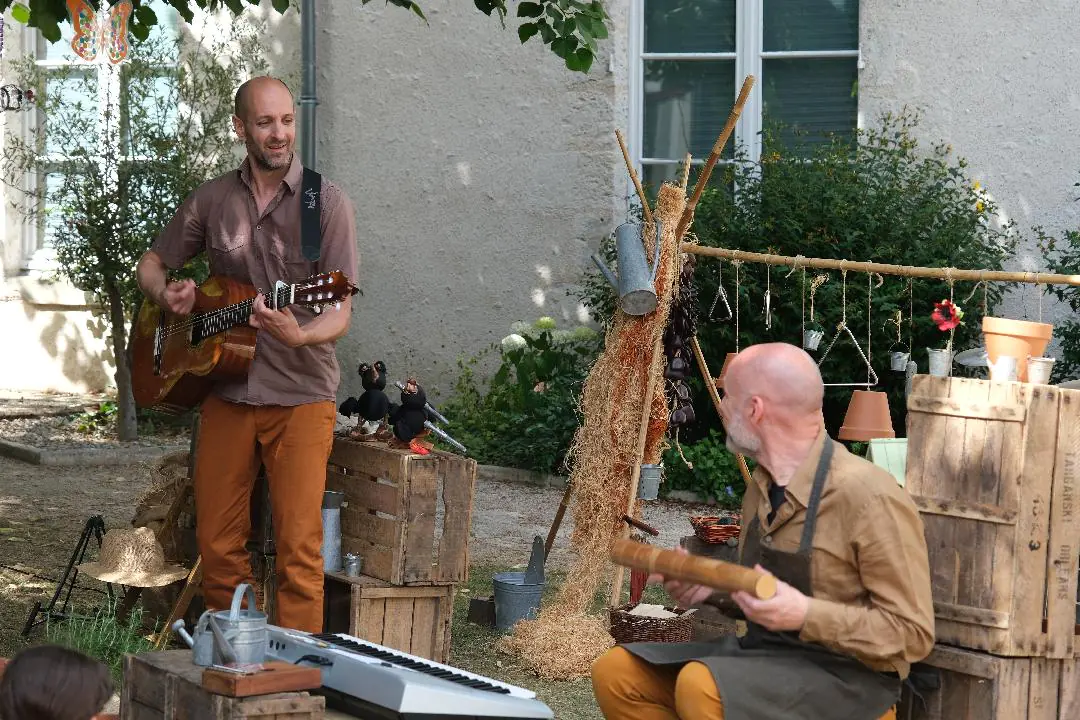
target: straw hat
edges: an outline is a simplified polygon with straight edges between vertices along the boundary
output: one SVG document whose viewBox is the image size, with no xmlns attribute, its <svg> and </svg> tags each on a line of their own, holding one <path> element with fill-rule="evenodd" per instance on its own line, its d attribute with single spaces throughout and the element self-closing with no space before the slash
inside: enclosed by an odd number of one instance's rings
<svg viewBox="0 0 1080 720">
<path fill-rule="evenodd" d="M 79 565 L 78 570 L 101 581 L 133 587 L 159 587 L 168 585 L 186 576 L 188 572 L 185 568 L 174 565 L 165 566 L 163 551 L 152 530 L 143 527 L 134 529 L 118 529 L 107 532 L 102 541 L 98 561 Z"/>
</svg>

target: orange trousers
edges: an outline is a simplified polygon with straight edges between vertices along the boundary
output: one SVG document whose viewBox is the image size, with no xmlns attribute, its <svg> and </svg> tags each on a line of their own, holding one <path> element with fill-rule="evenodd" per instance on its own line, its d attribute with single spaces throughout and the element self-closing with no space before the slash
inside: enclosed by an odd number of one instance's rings
<svg viewBox="0 0 1080 720">
<path fill-rule="evenodd" d="M 614 647 L 594 662 L 592 669 L 592 680 L 596 699 L 605 718 L 609 720 L 724 720 L 723 705 L 710 670 L 703 663 L 691 662 L 681 666 L 664 667 L 651 665 L 620 647 Z M 895 710 L 890 710 L 880 720 L 895 720 Z"/>
<path fill-rule="evenodd" d="M 250 500 L 261 459 L 267 473 L 276 555 L 278 625 L 303 631 L 322 632 L 323 620 L 322 501 L 336 415 L 333 402 L 320 402 L 291 407 L 242 405 L 225 401 L 211 394 L 202 404 L 195 470 L 196 536 L 202 558 L 203 592 L 208 609 L 229 609 L 236 585 L 253 582 L 250 554 L 245 547 L 251 533 Z"/>
</svg>

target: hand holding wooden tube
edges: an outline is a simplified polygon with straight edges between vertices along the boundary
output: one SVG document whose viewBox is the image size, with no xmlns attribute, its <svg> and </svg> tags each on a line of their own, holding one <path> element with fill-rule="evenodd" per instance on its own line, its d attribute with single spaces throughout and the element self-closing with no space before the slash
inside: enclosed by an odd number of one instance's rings
<svg viewBox="0 0 1080 720">
<path fill-rule="evenodd" d="M 630 540 L 618 539 L 611 549 L 611 559 L 619 565 L 663 575 L 666 579 L 674 579 L 707 586 L 717 590 L 731 592 L 742 591 L 762 600 L 767 600 L 775 596 L 777 591 L 777 579 L 770 574 L 736 564 L 659 548 Z"/>
</svg>

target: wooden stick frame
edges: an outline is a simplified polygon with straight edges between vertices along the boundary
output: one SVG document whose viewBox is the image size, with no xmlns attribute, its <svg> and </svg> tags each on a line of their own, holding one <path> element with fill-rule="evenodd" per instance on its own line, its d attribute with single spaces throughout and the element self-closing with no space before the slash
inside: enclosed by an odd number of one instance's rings
<svg viewBox="0 0 1080 720">
<path fill-rule="evenodd" d="M 980 282 L 1007 282 L 1080 286 L 1080 275 L 1067 275 L 1037 272 L 1025 272 L 922 267 L 818 258 L 784 256 L 702 246 L 695 243 L 681 242 L 680 251 L 699 255 L 752 263 L 868 273 L 901 277 Z"/>
</svg>

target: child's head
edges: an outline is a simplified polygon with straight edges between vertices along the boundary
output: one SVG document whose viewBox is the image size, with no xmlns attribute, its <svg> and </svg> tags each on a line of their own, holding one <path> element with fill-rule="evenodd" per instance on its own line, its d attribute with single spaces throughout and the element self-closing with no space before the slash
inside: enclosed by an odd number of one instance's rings
<svg viewBox="0 0 1080 720">
<path fill-rule="evenodd" d="M 113 693 L 113 684 L 107 666 L 78 652 L 58 646 L 44 645 L 29 648 L 19 653 L 8 663 L 0 680 L 0 720 L 89 720 L 100 712 Z"/>
</svg>

